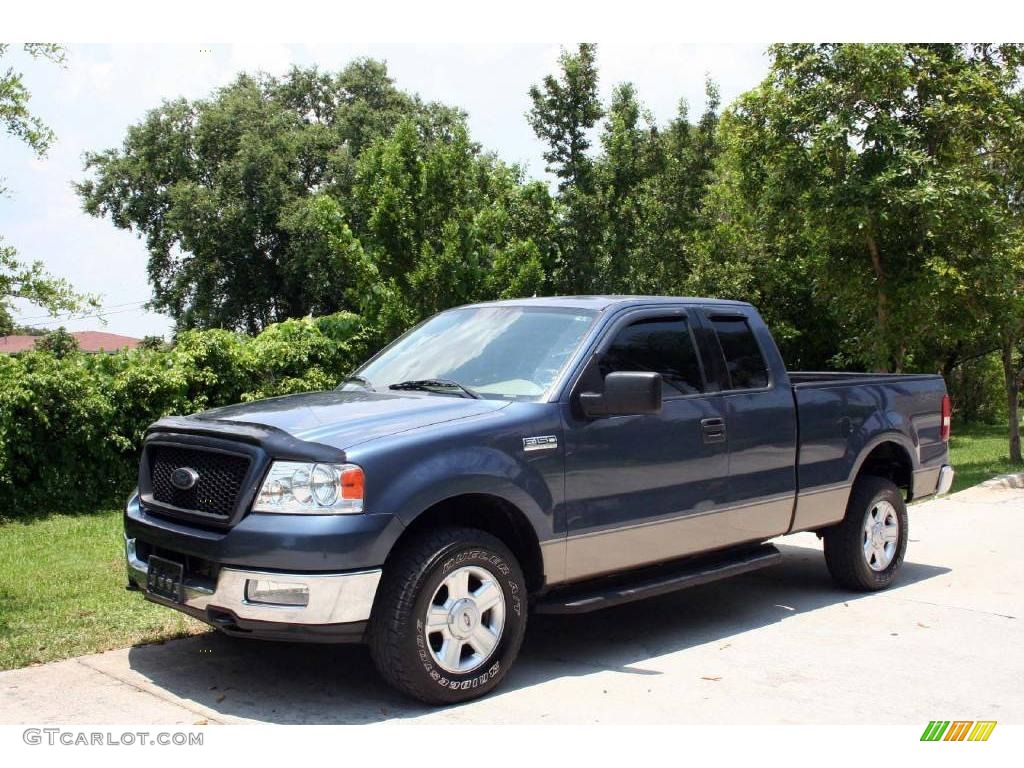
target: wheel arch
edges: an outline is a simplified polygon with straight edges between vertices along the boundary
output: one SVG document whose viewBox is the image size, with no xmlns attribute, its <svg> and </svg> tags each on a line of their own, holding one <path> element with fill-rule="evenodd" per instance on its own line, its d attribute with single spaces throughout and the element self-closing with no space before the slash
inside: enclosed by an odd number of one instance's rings
<svg viewBox="0 0 1024 768">
<path fill-rule="evenodd" d="M 500 540 L 506 545 L 520 563 L 530 594 L 541 590 L 545 581 L 545 571 L 543 555 L 536 529 L 525 512 L 507 498 L 489 492 L 464 492 L 436 501 L 422 510 L 412 518 L 392 548 L 389 558 L 406 542 L 428 530 L 442 526 L 463 526 L 486 531 Z"/>
<path fill-rule="evenodd" d="M 855 483 L 861 476 L 868 475 L 886 478 L 905 491 L 908 499 L 912 497 L 915 448 L 900 434 L 886 434 L 876 438 L 863 449 L 851 474 L 851 483 Z"/>
</svg>

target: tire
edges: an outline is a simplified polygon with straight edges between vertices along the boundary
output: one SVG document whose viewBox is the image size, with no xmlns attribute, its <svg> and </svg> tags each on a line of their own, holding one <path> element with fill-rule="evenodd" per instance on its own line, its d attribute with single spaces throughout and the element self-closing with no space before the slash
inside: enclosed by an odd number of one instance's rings
<svg viewBox="0 0 1024 768">
<path fill-rule="evenodd" d="M 823 532 L 825 558 L 828 569 L 835 582 L 845 588 L 857 591 L 873 591 L 886 588 L 892 583 L 904 559 L 908 538 L 908 516 L 902 494 L 894 483 L 884 478 L 872 476 L 862 476 L 854 484 L 843 521 Z"/>
<path fill-rule="evenodd" d="M 483 531 L 462 527 L 446 527 L 427 532 L 406 543 L 388 562 L 371 617 L 368 639 L 371 655 L 382 678 L 402 693 L 429 704 L 452 704 L 483 696 L 496 688 L 517 658 L 526 628 L 527 594 L 522 570 L 515 557 L 499 539 Z"/>
</svg>

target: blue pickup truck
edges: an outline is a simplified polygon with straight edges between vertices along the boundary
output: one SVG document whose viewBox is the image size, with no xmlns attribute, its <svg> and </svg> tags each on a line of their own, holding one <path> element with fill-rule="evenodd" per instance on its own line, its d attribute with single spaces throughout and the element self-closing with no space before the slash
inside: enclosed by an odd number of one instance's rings
<svg viewBox="0 0 1024 768">
<path fill-rule="evenodd" d="M 124 520 L 129 587 L 237 637 L 368 644 L 380 674 L 397 689 L 428 703 L 451 703 L 483 695 L 497 686 L 518 656 L 529 612 L 575 613 L 599 609 L 773 565 L 781 556 L 768 540 L 802 530 L 822 536 L 827 567 L 837 583 L 848 590 L 877 590 L 894 582 L 909 540 L 906 501 L 948 491 L 954 474 L 948 463 L 950 405 L 941 376 L 787 372 L 768 328 L 750 304 L 701 298 L 584 296 L 501 301 L 454 308 L 424 321 L 368 361 L 335 389 L 235 405 L 153 423 L 144 442 L 137 491 L 127 503 Z"/>
</svg>

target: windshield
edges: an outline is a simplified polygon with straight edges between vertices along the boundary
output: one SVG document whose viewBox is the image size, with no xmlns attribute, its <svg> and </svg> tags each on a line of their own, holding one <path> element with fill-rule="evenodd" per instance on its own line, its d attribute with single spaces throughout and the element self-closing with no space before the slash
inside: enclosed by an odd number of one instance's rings
<svg viewBox="0 0 1024 768">
<path fill-rule="evenodd" d="M 435 316 L 402 337 L 355 373 L 358 380 L 346 382 L 342 387 L 354 389 L 364 385 L 382 391 L 405 382 L 441 381 L 456 382 L 481 397 L 495 399 L 537 400 L 544 396 L 591 326 L 596 313 L 590 310 L 530 307 L 485 306 L 454 309 Z"/>
</svg>

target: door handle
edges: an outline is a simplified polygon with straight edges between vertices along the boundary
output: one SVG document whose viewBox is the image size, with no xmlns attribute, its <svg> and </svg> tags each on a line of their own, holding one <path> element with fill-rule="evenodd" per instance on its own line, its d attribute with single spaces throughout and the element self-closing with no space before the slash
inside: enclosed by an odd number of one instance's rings
<svg viewBox="0 0 1024 768">
<path fill-rule="evenodd" d="M 701 427 L 704 444 L 711 444 L 722 443 L 726 441 L 726 434 L 725 419 L 718 417 L 706 418 L 701 420 Z"/>
</svg>

